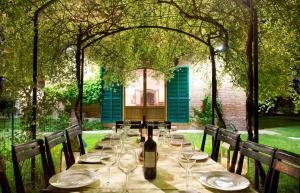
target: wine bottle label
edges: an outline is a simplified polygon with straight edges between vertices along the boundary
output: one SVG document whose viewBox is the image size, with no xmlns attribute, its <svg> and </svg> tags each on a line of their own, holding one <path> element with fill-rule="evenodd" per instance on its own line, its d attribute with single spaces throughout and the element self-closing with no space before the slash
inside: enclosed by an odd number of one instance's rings
<svg viewBox="0 0 300 193">
<path fill-rule="evenodd" d="M 144 167 L 149 168 L 154 168 L 156 165 L 156 152 L 145 152 L 144 163 Z"/>
</svg>

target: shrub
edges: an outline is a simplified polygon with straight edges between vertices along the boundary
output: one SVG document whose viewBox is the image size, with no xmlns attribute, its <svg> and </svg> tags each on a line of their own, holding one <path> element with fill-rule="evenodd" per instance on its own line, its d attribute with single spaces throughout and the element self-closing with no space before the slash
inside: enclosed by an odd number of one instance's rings
<svg viewBox="0 0 300 193">
<path fill-rule="evenodd" d="M 46 93 L 51 96 L 56 98 L 59 101 L 61 101 L 69 105 L 71 104 L 71 101 L 75 101 L 78 96 L 77 85 L 75 82 L 66 86 L 65 87 L 65 83 L 60 84 L 58 85 L 50 86 L 45 88 L 45 93 Z M 87 80 L 84 81 L 83 98 L 83 103 L 86 104 L 92 104 L 99 103 L 101 95 L 101 79 L 99 77 Z"/>
<path fill-rule="evenodd" d="M 210 124 L 212 121 L 212 104 L 211 100 L 209 96 L 207 96 L 202 100 L 203 104 L 203 105 L 201 109 L 199 108 L 194 108 L 194 118 L 199 124 L 203 125 Z M 222 114 L 222 108 L 221 104 L 217 99 L 217 105 L 221 112 Z"/>
<path fill-rule="evenodd" d="M 110 129 L 105 127 L 104 127 L 100 121 L 98 120 L 91 120 L 85 119 L 84 121 L 83 119 L 82 128 L 82 129 L 87 131 L 88 130 L 103 130 Z"/>
<path fill-rule="evenodd" d="M 40 125 L 40 131 L 46 132 L 50 132 L 62 130 L 68 127 L 70 123 L 69 118 L 70 120 L 70 116 L 68 112 L 62 111 L 60 112 L 59 113 L 58 118 L 55 117 L 51 115 L 46 116 L 45 119 L 41 120 Z"/>
</svg>

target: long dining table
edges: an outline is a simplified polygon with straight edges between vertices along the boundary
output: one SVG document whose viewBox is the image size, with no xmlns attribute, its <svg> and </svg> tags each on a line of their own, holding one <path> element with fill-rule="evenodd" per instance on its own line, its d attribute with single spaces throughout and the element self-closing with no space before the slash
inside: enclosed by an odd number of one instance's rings
<svg viewBox="0 0 300 193">
<path fill-rule="evenodd" d="M 149 181 L 144 178 L 142 161 L 140 162 L 135 170 L 129 175 L 128 187 L 129 193 L 181 193 L 186 192 L 186 178 L 185 171 L 179 164 L 176 158 L 180 147 L 171 145 L 167 146 L 158 145 L 157 177 L 153 180 Z M 76 163 L 68 169 L 71 170 L 87 170 L 95 172 L 99 174 L 96 182 L 88 186 L 74 189 L 63 189 L 57 188 L 51 185 L 47 188 L 45 192 L 58 193 L 73 193 L 77 192 L 88 193 L 121 192 L 124 190 L 125 178 L 125 174 L 119 170 L 117 164 L 114 164 L 111 168 L 110 184 L 107 187 L 108 169 L 105 164 L 88 164 Z M 224 167 L 210 158 L 195 163 L 191 170 L 191 175 L 189 179 L 189 188 L 190 192 L 207 193 L 218 193 L 222 191 L 203 186 L 199 181 L 200 176 L 205 172 L 220 171 L 228 171 Z M 130 137 L 125 146 L 139 151 L 141 147 L 138 142 L 137 137 Z M 253 188 L 249 187 L 245 189 L 233 192 L 240 193 L 253 193 L 257 192 Z M 105 146 L 110 140 L 102 141 L 97 142 L 97 145 L 102 144 Z M 108 154 L 113 150 L 106 150 Z M 96 152 L 100 150 L 94 149 L 93 152 Z"/>
</svg>

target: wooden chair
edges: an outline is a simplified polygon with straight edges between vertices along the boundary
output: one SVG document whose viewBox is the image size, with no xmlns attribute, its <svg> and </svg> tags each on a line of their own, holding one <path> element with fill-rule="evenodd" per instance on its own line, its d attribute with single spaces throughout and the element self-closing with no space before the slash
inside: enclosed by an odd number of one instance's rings
<svg viewBox="0 0 300 193">
<path fill-rule="evenodd" d="M 69 153 L 71 165 L 75 163 L 75 159 L 74 152 L 77 152 L 72 147 L 72 143 L 74 142 L 79 143 L 79 151 L 80 155 L 84 155 L 85 154 L 85 150 L 84 145 L 82 138 L 82 131 L 79 125 L 74 125 L 66 129 L 67 146 Z"/>
<path fill-rule="evenodd" d="M 124 124 L 124 121 L 116 121 L 115 123 L 116 133 L 117 131 L 117 130 L 121 128 Z"/>
<path fill-rule="evenodd" d="M 300 193 L 300 155 L 290 152 L 282 150 L 279 150 L 275 152 L 275 154 L 273 164 L 273 169 L 271 177 L 270 189 L 269 189 L 268 193 L 276 193 L 278 192 L 278 188 L 279 178 L 280 173 L 283 173 L 287 175 L 297 179 L 298 181 L 298 192 Z"/>
<path fill-rule="evenodd" d="M 200 149 L 204 152 L 205 151 L 206 139 L 207 135 L 210 135 L 212 138 L 212 147 L 211 158 L 215 160 L 216 162 L 217 160 L 217 158 L 212 157 L 214 156 L 215 144 L 219 129 L 217 126 L 211 125 L 209 124 L 205 126 L 203 133 L 203 135 L 201 147 Z"/>
<path fill-rule="evenodd" d="M 132 126 L 129 128 L 134 129 L 141 129 L 141 124 L 142 126 L 141 121 L 131 121 L 130 125 Z"/>
<path fill-rule="evenodd" d="M 0 181 L 1 189 L 2 193 L 11 193 L 8 181 L 6 174 L 6 170 L 5 161 L 3 157 L 2 157 L 0 153 Z"/>
<path fill-rule="evenodd" d="M 229 131 L 225 129 L 219 129 L 215 142 L 215 145 L 213 154 L 213 159 L 216 161 L 218 161 L 219 152 L 220 148 L 220 143 L 223 142 L 224 142 L 230 145 L 230 148 L 233 149 L 233 153 L 232 158 L 229 165 L 229 170 L 230 172 L 234 172 L 235 170 L 235 165 L 236 165 L 239 148 L 240 138 L 240 134 L 234 133 L 236 132 Z"/>
<path fill-rule="evenodd" d="M 49 167 L 50 175 L 51 176 L 53 176 L 56 172 L 55 173 L 55 168 L 51 151 L 52 148 L 58 146 L 56 145 L 62 144 L 63 149 L 62 150 L 64 154 L 66 166 L 67 168 L 71 167 L 72 164 L 68 149 L 67 142 L 64 132 L 65 131 L 58 131 L 46 136 L 45 137 L 45 145 L 47 158 Z M 62 157 L 62 154 L 61 155 Z"/>
<path fill-rule="evenodd" d="M 272 167 L 274 156 L 276 149 L 272 147 L 264 145 L 249 141 L 245 141 L 247 142 L 243 142 L 240 151 L 240 155 L 237 168 L 236 171 L 237 174 L 241 175 L 243 166 L 244 158 L 245 156 L 254 160 L 267 166 L 268 167 L 268 171 L 264 184 L 263 189 L 263 193 L 267 193 L 268 190 L 270 186 L 270 179 L 272 171 Z M 262 166 L 261 169 L 263 169 Z"/>
<path fill-rule="evenodd" d="M 49 169 L 48 164 L 46 159 L 45 148 L 43 144 L 43 140 L 39 139 L 35 140 L 33 140 L 29 142 L 17 145 L 12 145 L 12 158 L 15 177 L 15 181 L 17 193 L 25 193 L 25 189 L 23 181 L 21 172 L 20 163 L 28 159 L 33 158 L 34 158 L 40 154 L 41 158 L 43 169 L 45 183 L 46 187 L 48 185 L 49 177 Z M 35 179 L 35 176 L 31 176 L 31 179 L 33 183 Z"/>
<path fill-rule="evenodd" d="M 170 132 L 171 128 L 171 121 L 166 121 L 164 122 L 166 126 L 166 127 Z"/>
</svg>

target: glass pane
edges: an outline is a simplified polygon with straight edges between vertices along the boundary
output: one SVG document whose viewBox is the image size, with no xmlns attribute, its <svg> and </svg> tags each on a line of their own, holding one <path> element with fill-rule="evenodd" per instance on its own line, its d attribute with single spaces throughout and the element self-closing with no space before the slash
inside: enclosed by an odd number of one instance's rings
<svg viewBox="0 0 300 193">
<path fill-rule="evenodd" d="M 143 97 L 143 69 L 140 69 L 136 71 L 136 80 L 129 82 L 128 85 L 125 90 L 125 106 L 143 106 L 144 102 Z"/>
<path fill-rule="evenodd" d="M 165 86 L 164 75 L 156 71 L 149 69 L 147 69 L 147 106 L 164 106 L 165 102 Z"/>
</svg>

